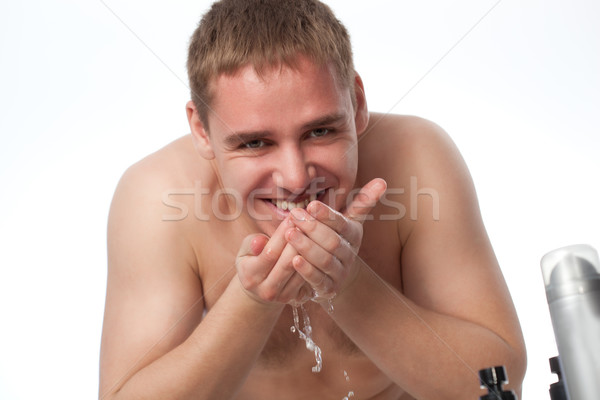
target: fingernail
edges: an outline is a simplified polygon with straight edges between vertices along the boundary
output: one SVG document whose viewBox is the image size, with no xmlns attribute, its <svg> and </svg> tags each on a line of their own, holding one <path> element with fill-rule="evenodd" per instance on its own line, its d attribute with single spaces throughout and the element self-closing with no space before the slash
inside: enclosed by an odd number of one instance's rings
<svg viewBox="0 0 600 400">
<path fill-rule="evenodd" d="M 295 208 L 296 209 L 292 209 L 291 212 L 292 216 L 296 219 L 302 221 L 306 220 L 305 214 L 301 209 Z"/>
<path fill-rule="evenodd" d="M 379 180 L 375 183 L 374 187 L 376 190 L 383 189 L 387 189 L 387 182 L 384 180 L 380 178 L 380 180 Z"/>
<path fill-rule="evenodd" d="M 307 207 L 307 211 L 311 216 L 316 217 L 316 216 L 318 209 L 318 203 L 316 202 L 311 202 Z"/>
</svg>

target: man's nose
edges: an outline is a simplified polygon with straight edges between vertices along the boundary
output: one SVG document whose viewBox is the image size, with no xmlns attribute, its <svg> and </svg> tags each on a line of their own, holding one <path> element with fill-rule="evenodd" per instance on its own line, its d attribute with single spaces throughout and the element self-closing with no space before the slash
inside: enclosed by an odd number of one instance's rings
<svg viewBox="0 0 600 400">
<path fill-rule="evenodd" d="M 298 194 L 304 191 L 309 185 L 316 175 L 316 170 L 314 166 L 307 158 L 300 146 L 295 146 L 282 151 L 277 161 L 278 164 L 274 170 L 273 177 L 274 183 L 281 189 Z"/>
</svg>

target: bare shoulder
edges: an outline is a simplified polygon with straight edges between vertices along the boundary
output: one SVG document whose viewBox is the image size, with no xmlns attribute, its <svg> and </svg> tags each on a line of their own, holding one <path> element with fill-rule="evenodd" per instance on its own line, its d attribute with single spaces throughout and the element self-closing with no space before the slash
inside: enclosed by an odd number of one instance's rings
<svg viewBox="0 0 600 400">
<path fill-rule="evenodd" d="M 170 230 L 172 235 L 175 231 L 183 231 L 184 224 L 164 224 L 165 216 L 169 209 L 165 204 L 168 196 L 174 192 L 181 192 L 194 187 L 194 182 L 200 179 L 199 175 L 202 170 L 200 165 L 202 161 L 195 151 L 190 136 L 185 136 L 169 144 L 132 165 L 125 171 L 118 184 L 114 194 L 109 217 L 109 238 L 111 233 L 116 233 L 129 223 L 146 228 L 155 227 L 161 230 Z"/>
<path fill-rule="evenodd" d="M 142 189 L 146 189 L 142 192 L 151 191 L 169 185 L 175 185 L 181 182 L 188 176 L 189 164 L 190 159 L 195 157 L 190 136 L 184 136 L 172 142 L 155 152 L 145 157 L 131 166 L 125 171 L 117 188 L 116 194 L 121 194 L 121 191 L 133 185 L 137 190 Z"/>
<path fill-rule="evenodd" d="M 396 190 L 398 199 L 406 208 L 405 217 L 398 220 L 399 235 L 402 241 L 402 271 L 407 295 L 426 304 L 438 297 L 440 304 L 427 304 L 433 308 L 443 309 L 447 304 L 439 294 L 447 292 L 447 283 L 455 280 L 449 276 L 461 276 L 457 271 L 465 271 L 464 276 L 469 276 L 469 268 L 480 268 L 485 265 L 491 271 L 498 267 L 481 218 L 475 189 L 468 169 L 460 153 L 447 133 L 434 123 L 418 117 L 386 115 L 375 115 L 371 122 L 372 130 L 361 143 L 368 151 L 371 163 L 364 161 L 362 165 L 375 165 L 370 173 L 388 180 L 388 191 Z M 451 260 L 461 260 L 461 264 L 455 266 Z M 432 290 L 438 291 L 434 297 Z M 444 276 L 447 280 L 437 279 Z"/>
<path fill-rule="evenodd" d="M 402 238 L 407 239 L 415 227 L 421 225 L 429 225 L 439 218 L 439 214 L 449 209 L 470 211 L 475 213 L 468 219 L 476 223 L 478 216 L 478 207 L 474 188 L 469 171 L 458 149 L 446 131 L 436 124 L 428 120 L 413 116 L 372 114 L 368 129 L 360 139 L 359 148 L 361 182 L 377 177 L 387 180 L 390 189 L 403 193 L 404 197 L 400 199 L 406 207 L 407 216 L 413 216 L 399 221 Z"/>
<path fill-rule="evenodd" d="M 380 156 L 402 162 L 404 167 L 417 162 L 427 155 L 455 157 L 459 156 L 458 150 L 448 134 L 438 125 L 431 121 L 416 116 L 372 113 L 368 128 L 360 139 L 369 152 Z"/>
<path fill-rule="evenodd" d="M 404 132 L 408 132 L 422 130 L 440 129 L 437 125 L 431 121 L 424 118 L 412 115 L 388 114 L 372 112 L 370 114 L 369 129 L 393 129 L 400 130 Z"/>
</svg>

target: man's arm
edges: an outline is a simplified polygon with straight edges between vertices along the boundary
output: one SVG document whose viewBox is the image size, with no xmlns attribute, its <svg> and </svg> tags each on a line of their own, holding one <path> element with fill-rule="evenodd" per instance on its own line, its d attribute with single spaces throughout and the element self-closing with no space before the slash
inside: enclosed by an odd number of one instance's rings
<svg viewBox="0 0 600 400">
<path fill-rule="evenodd" d="M 407 204 L 407 215 L 399 221 L 398 234 L 402 241 L 402 279 L 403 293 L 382 280 L 370 267 L 358 260 L 360 268 L 353 282 L 334 299 L 333 319 L 382 371 L 417 399 L 476 398 L 481 394 L 477 374 L 478 369 L 505 364 L 514 389 L 519 392 L 525 369 L 525 349 L 516 313 L 482 222 L 471 178 L 458 152 L 445 133 L 430 123 L 414 119 L 399 137 L 386 136 L 386 147 L 396 153 L 386 155 L 384 148 L 378 160 L 393 172 L 384 177 L 391 188 L 410 188 L 410 177 L 417 177 L 419 186 L 433 189 L 439 197 L 440 215 L 436 219 L 426 197 L 421 203 Z M 322 219 L 323 223 L 335 228 L 340 236 L 343 223 Z M 391 117 L 383 131 L 388 132 L 398 129 Z M 299 246 L 299 254 L 308 257 L 313 250 Z M 310 270 L 303 266 L 303 276 L 311 282 Z M 327 265 L 314 265 L 317 270 L 327 270 Z"/>
<path fill-rule="evenodd" d="M 161 220 L 164 210 L 160 202 L 162 192 L 160 172 L 143 163 L 132 167 L 123 177 L 116 191 L 110 213 L 108 231 L 108 275 L 107 294 L 101 353 L 100 384 L 100 399 L 142 398 L 146 399 L 231 398 L 241 386 L 263 347 L 283 307 L 281 303 L 263 303 L 253 300 L 242 287 L 233 267 L 225 279 L 231 280 L 229 286 L 200 324 L 204 308 L 201 282 L 194 268 L 195 257 L 177 224 Z"/>
</svg>

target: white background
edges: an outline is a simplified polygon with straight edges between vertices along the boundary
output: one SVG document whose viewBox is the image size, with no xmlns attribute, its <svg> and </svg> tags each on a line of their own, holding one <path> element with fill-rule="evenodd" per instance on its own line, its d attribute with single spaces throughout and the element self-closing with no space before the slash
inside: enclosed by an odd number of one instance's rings
<svg viewBox="0 0 600 400">
<path fill-rule="evenodd" d="M 97 397 L 99 347 L 106 279 L 105 228 L 110 199 L 119 177 L 128 165 L 189 131 L 183 106 L 189 97 L 185 67 L 187 41 L 209 1 L 170 1 L 32 0 L 0 3 L 0 321 L 0 399 L 88 399 Z M 582 241 L 599 247 L 600 213 L 600 172 L 597 112 L 600 108 L 600 3 L 590 0 L 498 0 L 328 1 L 352 33 L 357 68 L 363 77 L 371 110 L 418 115 L 435 121 L 449 132 L 462 151 L 475 180 L 486 224 L 518 310 L 528 348 L 529 364 L 523 399 L 547 399 L 548 385 L 555 380 L 548 369 L 548 358 L 557 354 L 538 262 L 548 250 Z"/>
</svg>

